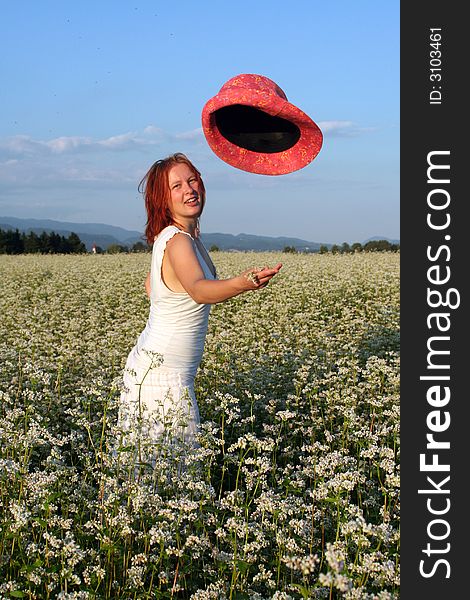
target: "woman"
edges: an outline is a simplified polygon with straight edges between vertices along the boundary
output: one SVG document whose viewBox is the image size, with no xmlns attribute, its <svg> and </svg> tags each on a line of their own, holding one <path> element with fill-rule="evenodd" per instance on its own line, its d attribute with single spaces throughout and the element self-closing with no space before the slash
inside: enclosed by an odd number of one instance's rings
<svg viewBox="0 0 470 600">
<path fill-rule="evenodd" d="M 244 292 L 263 288 L 280 269 L 281 263 L 274 268 L 250 269 L 233 278 L 218 281 L 215 268 L 199 236 L 199 220 L 205 204 L 205 188 L 199 172 L 184 154 L 178 153 L 153 164 L 139 185 L 139 190 L 143 191 L 147 213 L 146 238 L 153 245 L 151 267 L 146 286 L 151 302 L 149 318 L 127 360 L 120 409 L 119 421 L 121 428 L 136 439 L 140 460 L 145 457 L 141 445 L 159 443 L 163 440 L 174 442 L 177 438 L 194 445 L 199 422 L 199 413 L 194 392 L 194 379 L 202 356 L 211 304 L 221 302 Z"/>
</svg>

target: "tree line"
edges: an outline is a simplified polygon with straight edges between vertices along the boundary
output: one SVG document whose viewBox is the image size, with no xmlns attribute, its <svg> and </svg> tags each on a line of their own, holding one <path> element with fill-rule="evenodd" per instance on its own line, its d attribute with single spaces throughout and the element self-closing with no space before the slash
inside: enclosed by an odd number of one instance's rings
<svg viewBox="0 0 470 600">
<path fill-rule="evenodd" d="M 318 251 L 320 254 L 331 253 L 345 253 L 366 252 L 389 251 L 397 252 L 400 248 L 399 244 L 390 243 L 388 240 L 371 240 L 364 244 L 357 242 L 350 245 L 349 243 L 345 242 L 340 245 L 334 244 L 330 247 L 326 245 L 321 245 Z M 293 246 L 285 246 L 282 252 L 289 253 L 296 253 L 299 251 Z"/>
<path fill-rule="evenodd" d="M 356 242 L 351 245 L 345 242 L 340 245 L 333 244 L 329 249 L 324 245 L 320 246 L 319 252 L 324 253 L 328 252 L 335 253 L 373 252 L 382 251 L 392 251 L 396 252 L 400 249 L 400 245 L 392 243 L 387 240 L 371 240 L 363 244 Z"/>
<path fill-rule="evenodd" d="M 138 241 L 130 247 L 125 245 L 119 244 L 114 243 L 109 245 L 105 250 L 99 246 L 94 246 L 93 252 L 99 254 L 106 253 L 110 254 L 125 253 L 129 253 L 150 252 L 151 248 L 148 244 L 144 242 Z"/>
<path fill-rule="evenodd" d="M 77 234 L 73 232 L 67 237 L 56 233 L 53 231 L 49 233 L 44 231 L 39 234 L 32 231 L 28 233 L 17 230 L 2 230 L 0 227 L 0 254 L 29 254 L 33 253 L 42 254 L 68 254 L 87 253 L 88 251 L 85 245 Z M 92 253 L 109 253 L 111 254 L 125 252 L 147 252 L 152 249 L 144 242 L 138 241 L 130 247 L 118 244 L 110 244 L 104 251 L 101 247 L 94 245 Z"/>
<path fill-rule="evenodd" d="M 28 233 L 17 230 L 4 230 L 0 229 L 0 254 L 16 254 L 31 253 L 54 254 L 64 254 L 83 253 L 87 252 L 86 247 L 77 234 L 72 232 L 67 238 L 54 232 L 42 232 L 40 235 L 32 231 Z"/>
<path fill-rule="evenodd" d="M 49 233 L 44 231 L 40 235 L 32 231 L 28 233 L 17 230 L 0 230 L 0 254 L 17 254 L 30 253 L 53 254 L 64 254 L 87 253 L 86 247 L 77 234 L 72 232 L 66 237 L 58 234 L 53 231 Z M 321 245 L 318 251 L 320 254 L 331 253 L 346 253 L 380 251 L 398 251 L 400 248 L 399 244 L 394 244 L 386 240 L 372 240 L 364 244 L 356 242 L 351 245 L 345 242 L 340 245 L 335 244 L 331 246 Z M 130 247 L 118 244 L 110 244 L 105 251 L 100 246 L 95 246 L 93 252 L 98 253 L 147 252 L 151 250 L 150 246 L 144 242 L 138 241 Z M 294 246 L 285 246 L 282 252 L 291 253 L 299 252 Z M 219 246 L 211 245 L 209 252 L 219 251 Z"/>
</svg>

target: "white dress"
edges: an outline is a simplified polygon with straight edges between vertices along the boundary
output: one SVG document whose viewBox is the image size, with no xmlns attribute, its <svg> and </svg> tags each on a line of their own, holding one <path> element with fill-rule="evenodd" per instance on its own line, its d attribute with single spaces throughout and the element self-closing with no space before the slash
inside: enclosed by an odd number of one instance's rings
<svg viewBox="0 0 470 600">
<path fill-rule="evenodd" d="M 188 293 L 171 291 L 162 280 L 162 262 L 167 242 L 176 234 L 191 235 L 173 226 L 167 226 L 157 237 L 153 246 L 150 276 L 151 286 L 150 298 L 151 302 L 149 318 L 145 327 L 128 357 L 124 373 L 124 388 L 121 394 L 118 424 L 120 429 L 127 434 L 138 448 L 141 461 L 154 462 L 155 448 L 165 442 L 173 444 L 177 439 L 191 445 L 196 445 L 195 437 L 200 421 L 199 412 L 194 391 L 194 380 L 203 352 L 211 304 L 197 304 Z M 214 275 L 193 240 L 196 253 L 206 279 L 216 279 Z"/>
</svg>

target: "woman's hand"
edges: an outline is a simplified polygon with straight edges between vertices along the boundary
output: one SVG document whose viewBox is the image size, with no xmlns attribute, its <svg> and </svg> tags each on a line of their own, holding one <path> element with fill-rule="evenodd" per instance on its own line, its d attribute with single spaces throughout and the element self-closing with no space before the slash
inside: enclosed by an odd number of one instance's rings
<svg viewBox="0 0 470 600">
<path fill-rule="evenodd" d="M 243 289 L 247 291 L 251 290 L 260 289 L 266 287 L 271 279 L 278 273 L 282 266 L 279 262 L 275 267 L 271 268 L 267 266 L 260 268 L 257 267 L 248 269 L 241 274 L 238 279 L 240 279 L 242 283 Z"/>
</svg>

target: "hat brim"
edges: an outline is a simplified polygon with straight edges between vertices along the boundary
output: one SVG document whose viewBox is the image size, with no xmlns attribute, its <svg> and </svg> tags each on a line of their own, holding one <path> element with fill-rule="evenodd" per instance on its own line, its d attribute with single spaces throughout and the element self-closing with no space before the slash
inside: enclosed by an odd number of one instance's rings
<svg viewBox="0 0 470 600">
<path fill-rule="evenodd" d="M 239 87 L 234 87 L 222 91 L 206 103 L 202 112 L 202 126 L 205 137 L 213 152 L 221 159 L 235 168 L 254 173 L 268 175 L 279 175 L 291 173 L 306 166 L 318 155 L 323 143 L 323 135 L 320 129 L 313 120 L 300 109 L 291 103 L 277 95 L 264 93 L 254 89 L 247 90 Z M 286 120 L 295 126 L 299 131 L 298 139 L 292 147 L 278 152 L 259 152 L 248 149 L 232 142 L 223 135 L 217 125 L 217 111 L 223 108 L 236 105 L 251 107 L 274 117 Z"/>
</svg>

